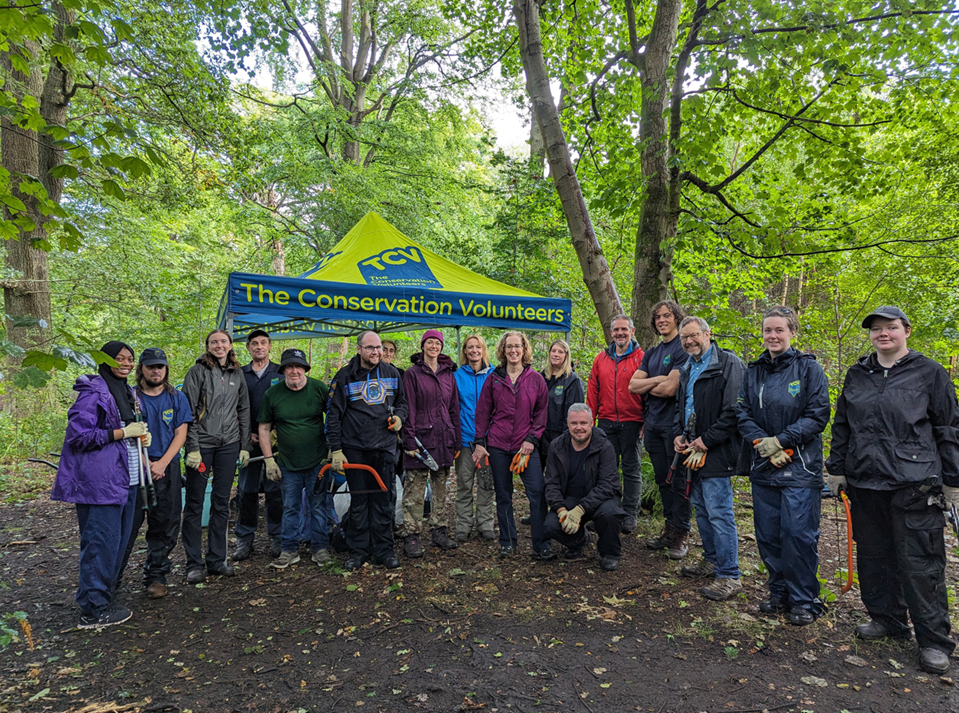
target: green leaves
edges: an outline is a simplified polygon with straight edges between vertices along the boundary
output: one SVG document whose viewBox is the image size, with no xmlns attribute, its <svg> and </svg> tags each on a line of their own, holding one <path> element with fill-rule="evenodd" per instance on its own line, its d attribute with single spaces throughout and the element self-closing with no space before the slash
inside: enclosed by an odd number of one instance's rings
<svg viewBox="0 0 959 713">
<path fill-rule="evenodd" d="M 35 388 L 41 388 L 47 384 L 51 378 L 51 375 L 34 366 L 31 366 L 15 372 L 9 379 L 16 387 L 23 389 Z"/>
</svg>

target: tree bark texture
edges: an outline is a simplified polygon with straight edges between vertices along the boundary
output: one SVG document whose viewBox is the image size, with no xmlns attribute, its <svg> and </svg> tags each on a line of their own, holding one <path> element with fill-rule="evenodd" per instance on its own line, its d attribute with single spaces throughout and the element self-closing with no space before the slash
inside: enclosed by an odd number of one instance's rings
<svg viewBox="0 0 959 713">
<path fill-rule="evenodd" d="M 576 252 L 586 285 L 607 337 L 610 317 L 624 311 L 607 262 L 595 234 L 569 152 L 557 109 L 552 97 L 543 55 L 539 21 L 539 6 L 535 0 L 513 0 L 513 8 L 519 34 L 521 56 L 526 78 L 527 90 L 532 102 L 534 115 L 543 139 L 554 185 L 561 202 L 573 245 Z"/>
</svg>

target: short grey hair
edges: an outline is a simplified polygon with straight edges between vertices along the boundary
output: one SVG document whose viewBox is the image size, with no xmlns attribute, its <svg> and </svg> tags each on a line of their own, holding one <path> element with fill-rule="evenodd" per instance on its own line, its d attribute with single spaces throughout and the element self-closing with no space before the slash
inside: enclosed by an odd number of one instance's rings
<svg viewBox="0 0 959 713">
<path fill-rule="evenodd" d="M 575 403 L 570 406 L 568 410 L 567 417 L 573 413 L 577 413 L 582 412 L 588 414 L 591 421 L 593 417 L 593 413 L 590 407 L 585 403 L 579 402 L 581 403 Z"/>
<path fill-rule="evenodd" d="M 630 329 L 634 328 L 634 324 L 632 319 L 628 316 L 624 314 L 619 314 L 614 316 L 610 320 L 609 326 L 611 330 L 614 322 L 624 320 L 628 322 Z"/>
<path fill-rule="evenodd" d="M 689 324 L 696 323 L 703 332 L 711 332 L 709 325 L 704 318 L 693 316 L 689 316 L 682 320 L 679 328 L 680 330 Z"/>
</svg>

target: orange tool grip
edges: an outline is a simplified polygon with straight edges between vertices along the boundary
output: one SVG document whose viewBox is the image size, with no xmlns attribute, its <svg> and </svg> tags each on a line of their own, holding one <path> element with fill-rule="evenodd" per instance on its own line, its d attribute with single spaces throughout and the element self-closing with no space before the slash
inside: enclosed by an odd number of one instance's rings
<svg viewBox="0 0 959 713">
<path fill-rule="evenodd" d="M 344 463 L 344 469 L 348 469 L 363 470 L 367 471 L 373 475 L 379 487 L 384 492 L 388 491 L 386 487 L 376 470 L 370 466 L 363 464 Z M 325 472 L 331 468 L 331 464 L 328 463 L 322 467 L 318 475 L 318 478 L 322 478 Z"/>
<path fill-rule="evenodd" d="M 841 589 L 841 595 L 846 593 L 853 587 L 853 545 L 851 515 L 851 511 L 849 499 L 844 490 L 840 490 L 840 496 L 844 506 L 846 515 L 847 533 L 847 580 Z"/>
</svg>

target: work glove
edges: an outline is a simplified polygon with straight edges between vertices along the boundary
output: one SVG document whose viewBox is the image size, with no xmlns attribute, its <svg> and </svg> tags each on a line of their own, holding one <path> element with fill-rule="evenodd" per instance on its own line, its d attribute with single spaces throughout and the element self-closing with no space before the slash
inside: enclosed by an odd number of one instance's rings
<svg viewBox="0 0 959 713">
<path fill-rule="evenodd" d="M 826 474 L 826 484 L 830 491 L 836 496 L 838 496 L 841 490 L 845 490 L 847 487 L 847 480 L 845 476 L 839 475 L 834 475 Z"/>
<path fill-rule="evenodd" d="M 781 468 L 792 461 L 791 456 L 792 450 L 788 449 L 786 450 L 781 450 L 777 451 L 770 456 L 769 457 L 769 462 L 777 468 Z"/>
<path fill-rule="evenodd" d="M 753 446 L 758 452 L 760 456 L 768 458 L 777 452 L 784 449 L 776 437 L 766 437 L 761 439 L 757 439 L 753 441 Z"/>
<path fill-rule="evenodd" d="M 275 482 L 281 480 L 281 472 L 279 466 L 277 465 L 274 457 L 266 457 L 264 461 L 266 473 L 266 477 L 271 481 Z"/>
<path fill-rule="evenodd" d="M 456 450 L 454 456 L 454 460 L 458 459 L 460 455 L 461 451 L 460 449 Z"/>
<path fill-rule="evenodd" d="M 124 435 L 123 436 L 124 439 L 128 438 L 144 436 L 148 434 L 148 428 L 146 422 L 132 422 L 121 429 Z"/>
<path fill-rule="evenodd" d="M 144 435 L 139 437 L 144 447 L 145 448 L 149 448 L 152 443 L 152 434 L 148 432 Z"/>
<path fill-rule="evenodd" d="M 271 445 L 274 449 L 275 448 L 277 444 L 277 437 L 276 432 L 277 431 L 273 430 L 270 433 L 270 439 Z"/>
<path fill-rule="evenodd" d="M 514 475 L 518 475 L 525 471 L 529 461 L 530 456 L 529 454 L 517 453 L 513 458 L 511 463 L 510 470 Z"/>
<path fill-rule="evenodd" d="M 404 450 L 404 453 L 411 458 L 415 458 L 417 453 L 416 451 L 408 450 Z"/>
<path fill-rule="evenodd" d="M 240 468 L 246 468 L 250 459 L 250 452 L 246 450 L 240 450 L 238 460 Z"/>
<path fill-rule="evenodd" d="M 943 485 L 942 490 L 947 509 L 954 507 L 959 508 L 959 488 L 947 486 Z"/>
<path fill-rule="evenodd" d="M 191 469 L 196 470 L 198 469 L 202 462 L 202 459 L 200 451 L 196 451 L 188 452 L 186 458 L 186 466 Z"/>
<path fill-rule="evenodd" d="M 348 463 L 342 450 L 334 450 L 331 454 L 331 466 L 333 470 L 339 473 L 344 473 L 344 465 Z"/>
<path fill-rule="evenodd" d="M 560 517 L 560 522 L 565 533 L 569 535 L 573 535 L 579 530 L 582 518 L 586 512 L 579 504 L 571 510 L 565 511 Z"/>
<path fill-rule="evenodd" d="M 684 452 L 689 456 L 685 459 L 684 463 L 689 469 L 695 471 L 701 468 L 704 464 L 706 457 L 706 452 L 696 451 L 692 449 L 688 449 Z"/>
<path fill-rule="evenodd" d="M 400 431 L 402 427 L 402 420 L 397 416 L 393 415 L 388 418 L 388 429 L 396 433 Z"/>
</svg>

